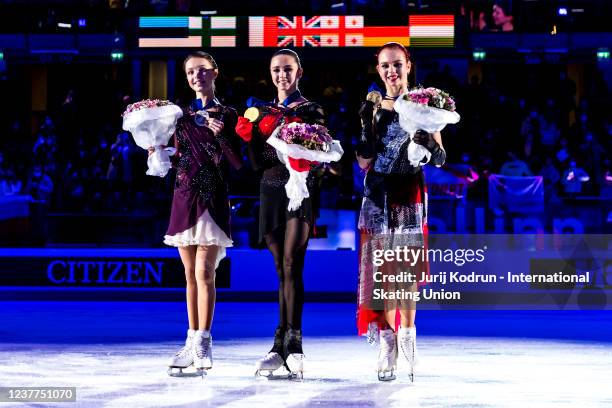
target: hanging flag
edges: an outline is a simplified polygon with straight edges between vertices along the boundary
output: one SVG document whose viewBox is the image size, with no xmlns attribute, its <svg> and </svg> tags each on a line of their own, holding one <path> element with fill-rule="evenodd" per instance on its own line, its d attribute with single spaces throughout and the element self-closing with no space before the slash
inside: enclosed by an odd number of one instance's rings
<svg viewBox="0 0 612 408">
<path fill-rule="evenodd" d="M 489 208 L 500 211 L 531 214 L 544 211 L 544 185 L 542 176 L 524 177 L 518 177 L 504 176 L 496 174 L 491 174 L 488 179 Z"/>
<path fill-rule="evenodd" d="M 364 20 L 363 16 L 321 16 L 321 40 L 320 42 L 322 47 L 363 46 L 363 38 Z"/>
<path fill-rule="evenodd" d="M 309 18 L 305 16 L 295 16 L 292 18 L 282 16 L 278 16 L 278 47 L 288 47 L 286 46 L 302 47 L 311 46 L 316 47 L 320 46 L 320 36 L 321 32 L 320 27 L 320 16 L 314 16 Z"/>
<path fill-rule="evenodd" d="M 234 15 L 230 17 L 222 16 L 186 17 L 140 17 L 139 28 L 153 29 L 153 32 L 149 31 L 150 37 L 139 38 L 139 47 L 236 47 L 236 37 L 237 19 Z M 161 33 L 170 32 L 170 29 L 175 36 L 171 37 L 166 37 Z"/>
<path fill-rule="evenodd" d="M 240 21 L 248 22 L 248 47 L 346 47 L 355 46 L 378 47 L 388 42 L 398 42 L 406 46 L 421 47 L 452 47 L 454 43 L 454 15 L 427 15 L 409 16 L 409 25 L 401 26 L 367 26 L 363 15 L 340 16 L 251 16 Z M 181 16 L 169 17 L 140 17 L 139 24 L 143 34 L 139 39 L 139 47 L 235 47 L 239 44 L 247 44 L 237 39 L 238 27 L 238 16 L 199 16 L 195 17 Z"/>
<path fill-rule="evenodd" d="M 439 47 L 452 47 L 454 44 L 454 15 L 418 15 L 416 16 L 409 16 L 409 35 L 412 46 Z"/>
<path fill-rule="evenodd" d="M 206 16 L 202 18 L 202 47 L 236 47 L 236 17 L 214 16 Z"/>
</svg>

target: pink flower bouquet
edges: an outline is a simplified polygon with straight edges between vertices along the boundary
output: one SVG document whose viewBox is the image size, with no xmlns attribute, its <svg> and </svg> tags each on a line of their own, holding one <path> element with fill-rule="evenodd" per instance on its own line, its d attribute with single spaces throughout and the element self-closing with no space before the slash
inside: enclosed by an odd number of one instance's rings
<svg viewBox="0 0 612 408">
<path fill-rule="evenodd" d="M 165 147 L 175 130 L 177 120 L 183 115 L 182 110 L 176 105 L 166 100 L 152 99 L 146 99 L 129 105 L 123 115 L 123 129 L 131 133 L 136 144 L 143 149 L 147 149 L 151 147 L 155 147 L 155 151 L 148 159 L 148 169 L 146 173 L 148 175 L 164 177 L 171 167 L 170 158 L 168 157 L 175 153 L 176 149 L 169 147 Z"/>
<path fill-rule="evenodd" d="M 299 208 L 304 198 L 308 198 L 307 179 L 311 165 L 317 163 L 327 163 L 340 160 L 344 152 L 338 140 L 333 140 L 324 126 L 297 122 L 292 122 L 277 127 L 267 141 L 271 145 L 277 150 L 277 155 L 287 168 L 290 176 L 285 188 L 289 199 L 288 210 L 292 211 Z"/>
<path fill-rule="evenodd" d="M 401 127 L 410 134 L 411 140 L 417 130 L 421 129 L 429 133 L 441 131 L 448 124 L 455 124 L 460 120 L 460 116 L 455 110 L 455 103 L 448 93 L 436 88 L 426 88 L 418 87 L 409 91 L 401 97 L 397 99 L 394 105 L 394 109 L 399 115 L 399 122 Z M 412 165 L 416 167 L 421 164 L 423 158 L 427 158 L 428 162 L 431 155 L 425 147 L 411 142 L 408 146 L 408 157 Z"/>
</svg>

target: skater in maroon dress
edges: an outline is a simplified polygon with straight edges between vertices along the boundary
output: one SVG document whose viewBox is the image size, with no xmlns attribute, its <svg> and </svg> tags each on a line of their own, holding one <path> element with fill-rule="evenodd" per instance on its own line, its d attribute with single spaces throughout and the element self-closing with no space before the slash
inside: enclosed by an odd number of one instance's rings
<svg viewBox="0 0 612 408">
<path fill-rule="evenodd" d="M 212 368 L 212 338 L 210 333 L 215 305 L 215 270 L 225 253 L 225 249 L 232 246 L 230 230 L 230 212 L 226 177 L 227 163 L 238 169 L 242 164 L 235 145 L 237 139 L 234 133 L 237 115 L 234 109 L 222 105 L 215 96 L 214 83 L 219 71 L 216 62 L 210 54 L 203 52 L 193 52 L 185 59 L 184 66 L 187 81 L 196 98 L 191 105 L 183 109 L 183 116 L 178 120 L 174 137 L 177 150 L 175 164 L 177 171 L 169 226 L 163 242 L 168 245 L 177 247 L 184 267 L 187 285 L 186 296 L 189 327 L 186 343 L 171 360 L 169 372 L 174 368 L 182 369 L 193 364 L 199 370 Z"/>
</svg>

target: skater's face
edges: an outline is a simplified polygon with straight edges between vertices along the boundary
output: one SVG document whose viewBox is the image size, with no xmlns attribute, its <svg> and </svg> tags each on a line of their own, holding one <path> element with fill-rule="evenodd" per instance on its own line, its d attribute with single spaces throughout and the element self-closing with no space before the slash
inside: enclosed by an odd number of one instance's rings
<svg viewBox="0 0 612 408">
<path fill-rule="evenodd" d="M 492 17 L 493 18 L 495 25 L 499 26 L 507 23 L 511 21 L 511 17 L 507 15 L 502 7 L 496 4 L 493 6 Z"/>
<path fill-rule="evenodd" d="M 297 61 L 293 56 L 280 54 L 271 58 L 270 69 L 272 81 L 279 91 L 286 91 L 290 92 L 297 89 L 299 80 L 302 76 L 303 70 L 298 65 Z"/>
<path fill-rule="evenodd" d="M 408 77 L 411 67 L 411 63 L 406 59 L 406 55 L 402 50 L 395 48 L 384 48 L 379 54 L 378 59 L 377 70 L 381 79 L 386 86 L 391 88 L 406 87 L 408 83 Z"/>
<path fill-rule="evenodd" d="M 185 64 L 185 69 L 187 80 L 191 89 L 198 93 L 207 93 L 212 90 L 214 90 L 214 81 L 218 74 L 218 69 L 214 68 L 211 62 L 204 58 L 192 57 Z"/>
</svg>

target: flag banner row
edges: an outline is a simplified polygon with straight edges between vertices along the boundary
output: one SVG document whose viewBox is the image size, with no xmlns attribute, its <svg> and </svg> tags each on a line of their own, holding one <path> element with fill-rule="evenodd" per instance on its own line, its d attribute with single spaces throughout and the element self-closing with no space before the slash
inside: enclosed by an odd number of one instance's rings
<svg viewBox="0 0 612 408">
<path fill-rule="evenodd" d="M 453 47 L 455 32 L 453 15 L 422 15 L 408 16 L 406 25 L 398 26 L 375 26 L 366 24 L 366 18 L 361 15 L 336 16 L 196 16 L 140 17 L 138 43 L 139 48 L 163 48 L 167 47 L 188 48 L 215 47 L 378 47 L 389 42 L 397 42 L 406 46 L 419 47 Z"/>
</svg>

